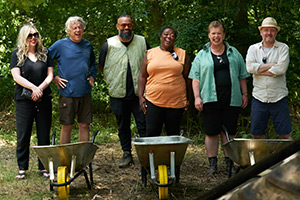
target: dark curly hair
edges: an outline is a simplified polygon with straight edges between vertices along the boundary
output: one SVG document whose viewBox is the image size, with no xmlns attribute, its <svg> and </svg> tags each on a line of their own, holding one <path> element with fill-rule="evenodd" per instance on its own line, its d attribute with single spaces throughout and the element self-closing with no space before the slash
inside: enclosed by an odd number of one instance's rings
<svg viewBox="0 0 300 200">
<path fill-rule="evenodd" d="M 177 33 L 175 29 L 173 27 L 169 26 L 166 26 L 162 28 L 160 32 L 159 37 L 161 36 L 164 31 L 164 30 L 169 29 L 173 30 L 175 35 L 175 40 L 177 37 Z"/>
</svg>

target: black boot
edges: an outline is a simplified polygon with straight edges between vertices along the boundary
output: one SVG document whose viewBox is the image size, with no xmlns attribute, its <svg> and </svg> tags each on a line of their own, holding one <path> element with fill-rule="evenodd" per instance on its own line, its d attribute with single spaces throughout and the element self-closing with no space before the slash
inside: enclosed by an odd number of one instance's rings
<svg viewBox="0 0 300 200">
<path fill-rule="evenodd" d="M 127 151 L 124 151 L 123 154 L 123 156 L 119 164 L 119 168 L 124 168 L 129 167 L 132 162 L 133 164 L 133 160 L 131 152 Z"/>
<path fill-rule="evenodd" d="M 229 157 L 225 157 L 226 169 L 227 172 L 229 172 L 230 168 L 230 162 L 232 162 L 231 175 L 235 175 L 236 174 L 236 170 L 234 166 L 233 162 Z"/>
<path fill-rule="evenodd" d="M 216 172 L 217 170 L 217 157 L 210 157 L 208 158 L 209 160 L 209 169 L 207 170 L 207 174 L 212 174 Z"/>
</svg>

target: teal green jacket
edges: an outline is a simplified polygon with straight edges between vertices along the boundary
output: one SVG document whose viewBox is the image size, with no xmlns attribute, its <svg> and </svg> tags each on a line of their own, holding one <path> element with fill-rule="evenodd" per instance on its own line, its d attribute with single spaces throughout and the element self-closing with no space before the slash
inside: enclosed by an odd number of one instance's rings
<svg viewBox="0 0 300 200">
<path fill-rule="evenodd" d="M 210 42 L 205 44 L 202 50 L 198 53 L 193 62 L 189 75 L 189 79 L 196 79 L 200 81 L 200 97 L 204 103 L 213 102 L 217 102 L 217 97 L 215 81 L 214 74 L 214 64 L 210 49 Z M 229 62 L 230 75 L 231 79 L 231 99 L 230 106 L 241 106 L 242 100 L 242 95 L 240 85 L 240 80 L 244 79 L 250 76 L 246 69 L 245 63 L 243 58 L 236 48 L 226 43 L 227 49 L 227 54 Z"/>
</svg>

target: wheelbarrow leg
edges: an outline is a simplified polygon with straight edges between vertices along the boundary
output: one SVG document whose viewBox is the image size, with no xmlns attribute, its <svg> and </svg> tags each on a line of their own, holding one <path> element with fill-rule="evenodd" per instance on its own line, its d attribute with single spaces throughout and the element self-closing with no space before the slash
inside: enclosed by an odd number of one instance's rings
<svg viewBox="0 0 300 200">
<path fill-rule="evenodd" d="M 179 183 L 180 170 L 180 166 L 175 166 L 175 152 L 170 152 L 170 170 L 171 174 L 170 175 L 171 179 L 174 179 L 172 180 L 176 179 L 176 183 Z"/>
<path fill-rule="evenodd" d="M 174 183 L 179 183 L 180 177 L 180 166 L 177 166 L 175 172 L 176 182 Z"/>
<path fill-rule="evenodd" d="M 228 176 L 230 178 L 232 174 L 233 162 L 230 158 L 229 163 Z"/>
<path fill-rule="evenodd" d="M 50 191 L 53 191 L 54 190 L 53 185 L 53 183 L 50 179 Z"/>
<path fill-rule="evenodd" d="M 88 178 L 87 172 L 84 170 L 83 172 L 85 177 L 88 188 L 91 189 L 91 185 Z"/>
<path fill-rule="evenodd" d="M 50 191 L 53 191 L 53 187 L 54 177 L 54 166 L 52 157 L 48 159 L 49 167 L 50 179 L 49 177 L 50 181 Z"/>
<path fill-rule="evenodd" d="M 93 179 L 93 175 L 92 162 L 89 164 L 90 178 L 91 184 L 93 187 L 94 182 Z"/>
<path fill-rule="evenodd" d="M 147 170 L 143 167 L 141 167 L 141 171 L 142 181 L 142 186 L 145 187 L 147 186 Z"/>
</svg>

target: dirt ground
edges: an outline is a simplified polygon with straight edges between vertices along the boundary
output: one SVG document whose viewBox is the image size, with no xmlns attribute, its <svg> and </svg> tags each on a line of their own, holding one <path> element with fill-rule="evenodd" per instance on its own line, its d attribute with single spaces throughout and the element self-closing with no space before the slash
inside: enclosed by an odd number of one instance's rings
<svg viewBox="0 0 300 200">
<path fill-rule="evenodd" d="M 149 175 L 148 178 L 147 188 L 141 185 L 141 177 L 137 176 L 140 169 L 140 165 L 135 151 L 133 152 L 134 160 L 134 164 L 128 168 L 124 169 L 119 169 L 118 166 L 119 160 L 122 156 L 118 144 L 104 144 L 99 146 L 99 148 L 95 155 L 93 163 L 94 175 L 94 185 L 88 196 L 90 197 L 80 198 L 82 191 L 86 191 L 86 184 L 82 176 L 80 181 L 75 180 L 71 185 L 71 189 L 70 196 L 74 199 L 137 199 L 146 200 L 158 199 L 158 188 L 151 181 Z M 207 176 L 206 173 L 208 162 L 204 151 L 200 146 L 190 145 L 187 150 L 184 160 L 181 166 L 180 175 L 180 180 L 178 184 L 174 184 L 169 187 L 169 199 L 195 199 L 205 192 L 227 179 L 227 175 L 225 171 L 224 162 L 219 162 L 219 170 L 218 174 Z M 219 160 L 224 161 L 221 157 Z"/>
<path fill-rule="evenodd" d="M 70 200 L 77 200 L 153 200 L 158 199 L 158 187 L 154 185 L 148 176 L 147 187 L 143 187 L 141 179 L 138 175 L 141 168 L 133 145 L 133 152 L 134 164 L 125 169 L 119 169 L 118 165 L 122 156 L 122 152 L 119 143 L 104 143 L 97 144 L 98 148 L 94 157 L 93 162 L 94 184 L 91 190 L 88 189 L 83 175 L 81 175 L 72 182 L 70 186 Z M 30 168 L 24 181 L 18 181 L 14 178 L 17 171 L 17 165 L 15 153 L 15 136 L 10 130 L 9 134 L 0 135 L 0 167 L 3 171 L 0 172 L 0 199 L 11 199 L 12 196 L 19 196 L 15 199 L 37 199 L 50 200 L 58 199 L 57 187 L 54 187 L 54 191 L 50 191 L 49 182 L 41 177 L 37 176 L 37 156 L 31 149 L 30 160 Z M 208 176 L 206 172 L 208 165 L 208 160 L 203 145 L 190 144 L 187 149 L 184 159 L 181 166 L 180 176 L 180 180 L 178 184 L 174 184 L 168 187 L 169 200 L 185 200 L 196 199 L 200 196 L 228 179 L 228 176 L 225 167 L 224 158 L 220 148 L 218 158 L 218 173 Z M 0 113 L 0 130 L 5 132 L 15 126 L 14 116 L 9 113 Z M 28 193 L 31 198 L 27 198 Z M 9 184 L 4 181 L 1 180 L 6 180 Z M 26 196 L 25 198 L 20 197 Z"/>
<path fill-rule="evenodd" d="M 70 186 L 70 199 L 81 200 L 85 200 L 89 199 L 93 200 L 112 199 L 117 200 L 121 199 L 136 200 L 147 200 L 158 199 L 158 187 L 153 184 L 148 176 L 147 188 L 142 186 L 141 177 L 137 175 L 141 168 L 133 145 L 133 152 L 134 164 L 128 168 L 120 169 L 117 167 L 122 156 L 121 148 L 119 143 L 105 143 L 96 145 L 100 148 L 96 152 L 93 162 L 94 178 L 94 184 L 92 190 L 88 190 L 83 174 L 81 175 L 72 182 Z M 198 145 L 190 144 L 187 149 L 180 171 L 180 180 L 178 184 L 175 183 L 168 188 L 169 199 L 179 200 L 188 199 L 195 199 L 204 193 L 210 190 L 214 187 L 228 179 L 222 152 L 219 152 L 218 174 L 207 176 L 206 172 L 208 165 L 208 161 L 203 145 Z M 8 163 L 16 166 L 6 166 L 11 168 L 15 168 L 12 173 L 17 171 L 15 152 L 15 144 L 11 144 L 7 145 L 5 141 L 0 139 L 1 161 L 5 160 L 4 166 Z M 50 191 L 48 182 L 43 183 L 35 192 L 33 187 L 29 187 L 31 193 L 42 191 L 51 199 L 57 199 L 57 188 L 54 186 L 54 191 Z M 7 120 L 15 118 L 4 113 L 0 114 L 2 119 L 0 123 L 2 130 L 14 126 L 13 120 Z M 30 166 L 36 168 L 37 162 L 37 156 L 31 149 Z M 27 179 L 35 178 L 35 176 L 29 173 Z M 4 193 L 9 193 L 9 191 L 4 191 Z"/>
<path fill-rule="evenodd" d="M 93 162 L 94 184 L 92 190 L 88 189 L 83 174 L 76 178 L 70 185 L 70 200 L 107 200 L 111 199 L 116 200 L 153 200 L 158 199 L 158 187 L 153 184 L 148 174 L 147 188 L 142 186 L 141 177 L 137 175 L 140 170 L 140 165 L 135 150 L 133 151 L 134 163 L 129 168 L 121 169 L 118 168 L 119 161 L 122 155 L 119 144 L 110 143 L 98 145 L 99 148 L 96 153 Z M 171 185 L 168 189 L 169 200 L 174 200 L 195 199 L 204 193 L 227 179 L 227 175 L 225 171 L 225 165 L 222 158 L 218 158 L 223 162 L 218 162 L 218 174 L 206 176 L 208 163 L 205 152 L 200 146 L 190 145 L 187 150 L 185 157 L 181 166 L 179 183 Z M 48 197 L 42 199 L 58 199 L 57 187 L 54 187 L 54 191 L 50 191 L 48 181 L 43 180 L 35 175 L 37 163 L 37 155 L 32 151 L 30 158 L 30 168 L 27 175 L 28 184 L 22 183 L 29 187 L 27 192 L 32 193 L 37 193 L 41 192 Z M 16 165 L 15 150 L 15 146 L 5 146 L 2 142 L 1 149 L 1 159 L 7 160 L 10 165 Z M 3 191 L 0 188 L 0 200 L 2 195 L 6 196 L 10 194 L 13 195 L 16 191 Z M 38 179 L 37 183 L 32 182 L 34 178 Z M 9 190 L 14 188 L 6 186 Z M 17 168 L 14 166 L 8 166 L 6 167 Z M 27 194 L 24 189 L 23 193 Z"/>
</svg>

